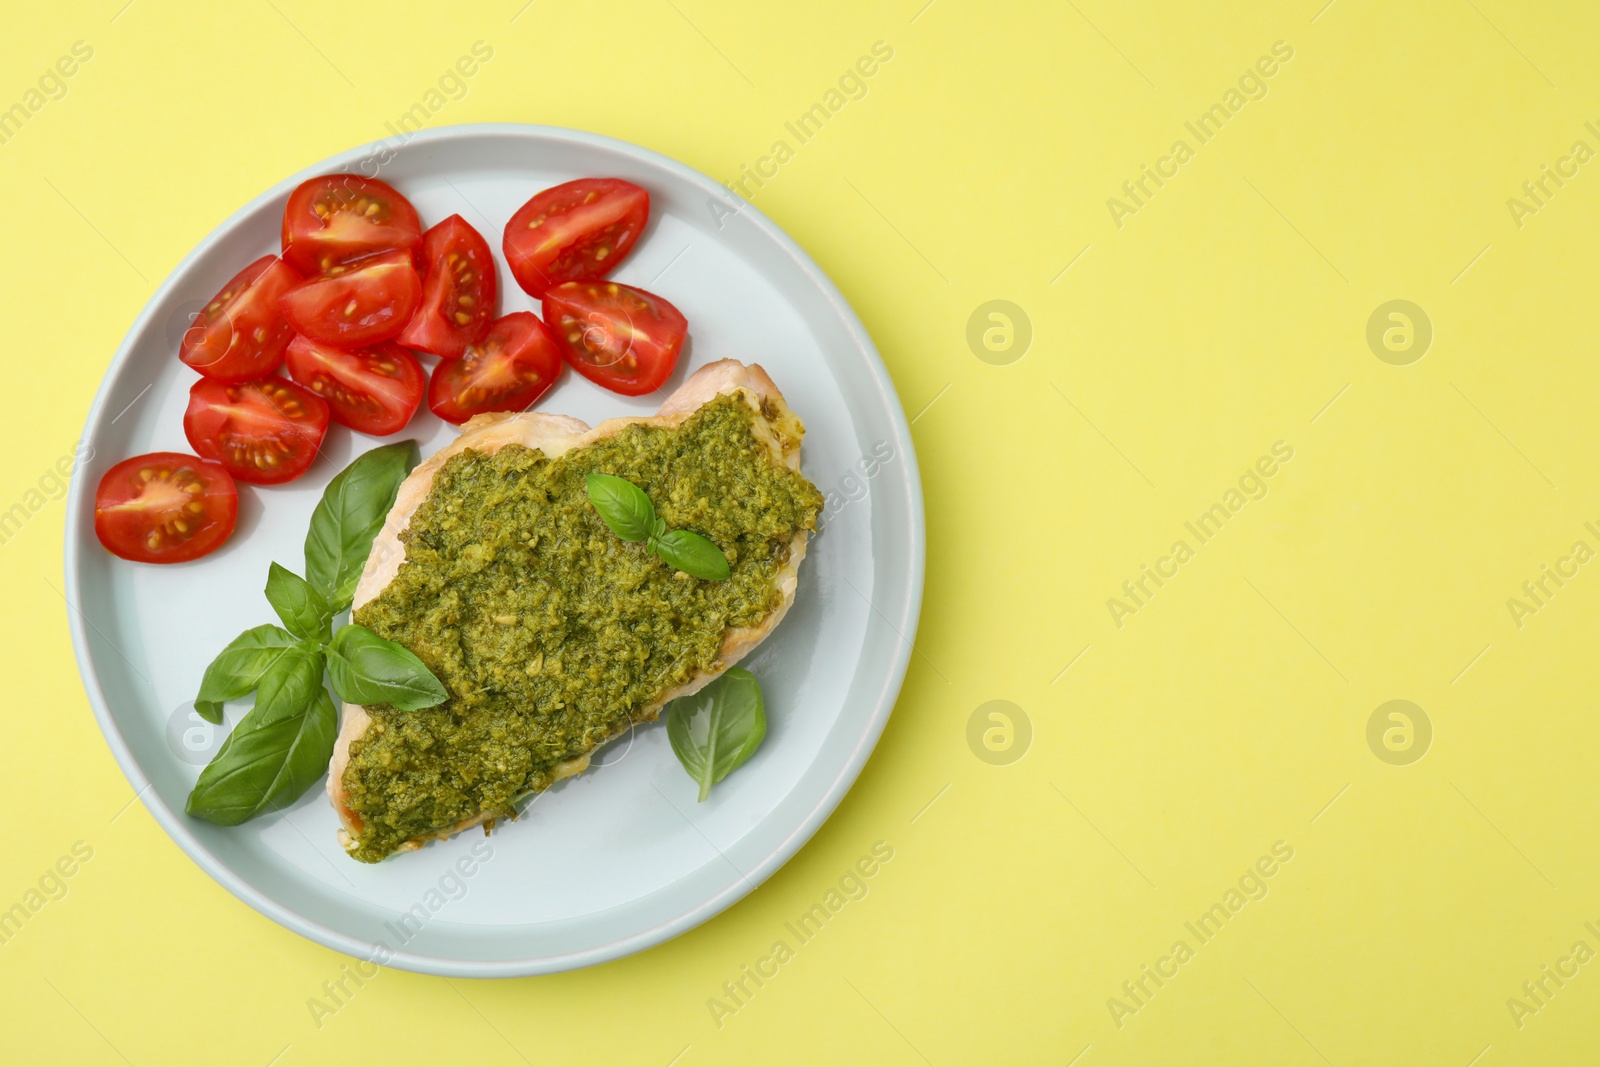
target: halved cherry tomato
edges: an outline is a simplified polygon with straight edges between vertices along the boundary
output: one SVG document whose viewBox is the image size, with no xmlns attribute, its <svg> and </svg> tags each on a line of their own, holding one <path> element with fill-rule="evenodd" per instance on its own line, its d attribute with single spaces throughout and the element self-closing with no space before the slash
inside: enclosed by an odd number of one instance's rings
<svg viewBox="0 0 1600 1067">
<path fill-rule="evenodd" d="M 422 400 L 426 377 L 415 356 L 395 342 L 387 341 L 360 349 L 344 350 L 324 345 L 297 335 L 287 349 L 287 368 L 292 378 L 329 403 L 333 419 L 357 431 L 380 436 L 396 433 L 407 425 Z"/>
<path fill-rule="evenodd" d="M 429 408 L 440 418 L 457 425 L 484 412 L 521 411 L 531 406 L 553 385 L 561 370 L 561 356 L 545 325 L 531 312 L 514 312 L 495 321 L 481 340 L 469 346 L 461 359 L 441 361 L 434 370 L 428 390 Z"/>
<path fill-rule="evenodd" d="M 358 259 L 394 249 L 413 250 L 421 241 L 421 226 L 416 210 L 405 197 L 383 181 L 352 174 L 333 174 L 310 179 L 296 188 L 288 201 L 282 224 L 283 259 L 305 275 L 329 274 Z"/>
<path fill-rule="evenodd" d="M 548 290 L 543 299 L 544 318 L 568 362 L 584 377 L 607 389 L 629 396 L 643 395 L 659 388 L 673 371 L 687 336 L 687 319 L 669 302 L 644 290 L 613 282 L 568 282 Z"/>
<path fill-rule="evenodd" d="M 126 560 L 154 563 L 184 562 L 203 556 L 220 546 L 234 531 L 237 513 L 237 490 L 234 480 L 219 463 L 180 453 L 157 452 L 131 458 L 112 467 L 101 479 L 96 492 L 94 526 L 98 539 L 108 551 Z"/>
<path fill-rule="evenodd" d="M 423 234 L 421 256 L 424 275 L 421 305 L 397 340 L 404 345 L 445 358 L 459 358 L 471 342 L 481 337 L 496 314 L 496 278 L 493 257 L 484 238 L 459 215 L 452 215 Z"/>
<path fill-rule="evenodd" d="M 394 337 L 404 329 L 415 311 L 421 292 L 421 284 L 408 251 L 393 251 L 362 260 L 340 274 L 309 279 L 285 293 L 280 300 L 282 311 L 296 332 L 330 345 L 354 347 Z"/>
<path fill-rule="evenodd" d="M 649 194 L 644 188 L 616 178 L 586 178 L 564 183 L 537 194 L 512 216 L 503 235 L 503 249 L 509 266 L 519 285 L 529 294 L 538 298 L 551 286 L 565 281 L 603 278 L 628 254 L 646 225 L 649 213 Z"/>
<path fill-rule="evenodd" d="M 253 382 L 229 385 L 202 378 L 193 385 L 183 422 L 186 436 L 199 455 L 220 462 L 236 479 L 259 484 L 279 484 L 304 474 L 316 457 L 329 424 L 330 408 L 322 398 L 283 378 L 274 376 Z"/>
<path fill-rule="evenodd" d="M 302 279 L 293 269 L 275 256 L 267 255 L 249 265 L 224 286 L 200 312 L 182 338 L 178 358 L 203 375 L 225 382 L 245 381 L 269 374 L 281 364 L 285 348 L 294 333 L 279 309 L 279 297 Z"/>
</svg>

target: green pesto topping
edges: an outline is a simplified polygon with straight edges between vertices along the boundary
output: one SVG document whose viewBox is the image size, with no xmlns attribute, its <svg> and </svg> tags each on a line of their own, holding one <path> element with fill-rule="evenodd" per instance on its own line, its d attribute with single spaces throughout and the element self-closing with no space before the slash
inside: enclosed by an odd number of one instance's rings
<svg viewBox="0 0 1600 1067">
<path fill-rule="evenodd" d="M 374 706 L 371 727 L 352 744 L 343 783 L 364 827 L 351 855 L 375 863 L 409 839 L 484 813 L 509 814 L 517 797 L 550 786 L 556 765 L 586 752 L 636 719 L 667 690 L 718 666 L 726 629 L 759 624 L 781 601 L 773 582 L 797 531 L 814 529 L 823 498 L 809 480 L 779 463 L 752 431 L 752 408 L 735 396 L 719 396 L 672 429 L 634 425 L 607 439 L 551 460 L 538 450 L 510 444 L 491 454 L 466 450 L 446 461 L 403 534 L 407 558 L 387 588 L 355 612 L 353 620 L 413 651 L 445 685 L 451 698 L 438 708 L 409 712 Z M 668 527 L 702 533 L 725 552 L 732 572 L 726 581 L 703 581 L 680 574 L 640 543 L 623 542 L 606 527 L 587 498 L 588 473 L 616 474 L 643 489 Z"/>
</svg>

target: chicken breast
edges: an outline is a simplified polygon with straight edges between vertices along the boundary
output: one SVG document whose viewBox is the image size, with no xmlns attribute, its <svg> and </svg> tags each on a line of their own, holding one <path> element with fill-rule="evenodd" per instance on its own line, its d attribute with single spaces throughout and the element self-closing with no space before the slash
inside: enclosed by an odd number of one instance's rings
<svg viewBox="0 0 1600 1067">
<path fill-rule="evenodd" d="M 396 501 L 376 539 L 353 598 L 355 610 L 374 599 L 394 580 L 407 556 L 401 535 L 433 487 L 435 476 L 450 458 L 468 449 L 490 454 L 511 443 L 538 450 L 551 459 L 612 436 L 635 424 L 674 429 L 714 398 L 728 394 L 749 405 L 751 434 L 768 450 L 773 461 L 798 472 L 803 427 L 762 367 L 725 359 L 699 369 L 663 403 L 655 417 L 609 419 L 592 428 L 576 418 L 539 412 L 480 415 L 466 423 L 457 439 L 414 469 L 399 488 Z M 799 528 L 773 578 L 775 606 L 754 625 L 727 628 L 723 635 L 718 663 L 638 707 L 610 735 L 616 737 L 636 723 L 655 720 L 668 701 L 697 692 L 745 656 L 773 631 L 794 600 L 799 566 L 805 555 L 809 531 Z M 362 705 L 344 704 L 341 730 L 330 763 L 327 791 L 342 824 L 340 842 L 353 852 L 363 831 L 362 815 L 351 808 L 345 778 L 353 743 L 372 727 L 373 719 Z M 492 809 L 412 837 L 395 848 L 395 852 L 415 850 L 431 839 L 444 839 L 476 825 L 490 826 L 505 811 Z M 542 786 L 585 771 L 597 744 L 557 765 Z"/>
</svg>

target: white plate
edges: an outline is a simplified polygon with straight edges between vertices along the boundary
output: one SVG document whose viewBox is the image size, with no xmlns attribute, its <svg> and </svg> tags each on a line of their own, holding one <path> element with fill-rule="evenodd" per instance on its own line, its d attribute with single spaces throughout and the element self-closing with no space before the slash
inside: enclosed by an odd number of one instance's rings
<svg viewBox="0 0 1600 1067">
<path fill-rule="evenodd" d="M 72 636 L 90 702 L 117 760 L 155 818 L 199 865 L 241 900 L 294 931 L 356 957 L 430 973 L 481 977 L 537 974 L 593 964 L 655 945 L 706 920 L 748 893 L 797 851 L 841 801 L 881 735 L 906 670 L 921 598 L 924 552 L 921 492 L 907 422 L 885 369 L 857 316 L 815 263 L 773 223 L 708 177 L 650 151 L 596 135 L 546 127 L 482 124 L 431 130 L 342 153 L 274 186 L 218 228 L 167 279 L 134 324 L 100 388 L 83 437 L 95 450 L 71 484 L 65 558 Z M 237 632 L 274 619 L 262 591 L 270 560 L 301 571 L 308 518 L 330 476 L 377 441 L 336 426 L 310 474 L 286 487 L 241 486 L 239 528 L 225 548 L 191 565 L 153 566 L 123 562 L 102 551 L 92 532 L 92 498 L 101 473 L 125 457 L 154 450 L 190 451 L 180 421 L 194 374 L 176 360 L 177 343 L 191 315 L 243 265 L 277 248 L 281 215 L 289 192 L 307 177 L 330 172 L 375 173 L 410 197 L 427 225 L 459 212 L 497 249 L 505 221 L 533 192 L 578 176 L 609 175 L 633 180 L 652 193 L 652 222 L 616 278 L 663 294 L 691 323 L 690 342 L 669 389 L 694 367 L 728 356 L 763 364 L 807 425 L 802 469 L 829 497 L 828 515 L 801 569 L 796 605 L 772 637 L 747 661 L 766 693 L 770 731 L 759 752 L 700 805 L 659 724 L 638 728 L 603 751 L 599 767 L 552 790 L 487 839 L 475 832 L 373 866 L 353 862 L 337 845 L 335 815 L 319 787 L 286 812 L 230 829 L 185 817 L 184 798 L 223 734 L 194 717 L 190 703 L 205 665 Z M 658 400 L 611 395 L 569 371 L 539 406 L 594 422 L 608 416 L 653 413 Z M 407 431 L 429 455 L 455 434 L 424 409 Z M 537 308 L 500 265 L 501 312 Z M 229 726 L 249 707 L 243 700 L 228 707 Z"/>
</svg>

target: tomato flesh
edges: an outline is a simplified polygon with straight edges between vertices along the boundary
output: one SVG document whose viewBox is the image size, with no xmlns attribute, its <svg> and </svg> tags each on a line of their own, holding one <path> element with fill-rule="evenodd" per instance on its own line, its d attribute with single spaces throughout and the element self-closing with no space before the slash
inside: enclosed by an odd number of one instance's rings
<svg viewBox="0 0 1600 1067">
<path fill-rule="evenodd" d="M 267 255 L 249 265 L 224 286 L 200 312 L 182 338 L 178 357 L 197 372 L 220 381 L 235 382 L 259 378 L 274 371 L 281 363 L 293 331 L 279 309 L 279 298 L 302 279 L 294 269 L 275 256 Z"/>
<path fill-rule="evenodd" d="M 325 345 L 297 335 L 287 349 L 287 366 L 291 378 L 327 402 L 333 419 L 360 432 L 380 436 L 396 433 L 408 424 L 421 402 L 427 378 L 415 356 L 392 340 L 349 351 Z"/>
<path fill-rule="evenodd" d="M 568 282 L 548 290 L 543 299 L 544 316 L 565 359 L 579 373 L 602 387 L 633 397 L 657 390 L 674 370 L 687 335 L 687 322 L 683 315 L 665 299 L 637 288 L 613 282 Z"/>
<path fill-rule="evenodd" d="M 136 456 L 113 466 L 101 479 L 96 490 L 94 526 L 97 537 L 108 552 L 130 561 L 154 563 L 175 563 L 196 559 L 216 549 L 229 538 L 235 527 L 237 512 L 237 489 L 233 477 L 218 463 L 184 454 L 163 452 Z"/>
<path fill-rule="evenodd" d="M 445 358 L 459 358 L 470 343 L 479 339 L 495 317 L 497 289 L 493 257 L 485 239 L 459 215 L 453 215 L 423 234 L 421 257 L 424 272 L 420 305 L 398 340 L 401 344 Z"/>
<path fill-rule="evenodd" d="M 459 425 L 478 413 L 526 410 L 555 383 L 561 369 L 561 355 L 543 322 L 531 312 L 515 312 L 493 322 L 484 337 L 468 347 L 461 359 L 440 361 L 429 383 L 428 400 L 430 409 L 443 420 Z"/>
<path fill-rule="evenodd" d="M 508 265 L 519 285 L 529 294 L 540 298 L 549 287 L 566 281 L 603 278 L 622 261 L 636 243 L 649 218 L 649 193 L 638 185 L 616 178 L 586 178 L 565 183 L 536 194 L 511 217 L 503 236 L 503 249 Z"/>
<path fill-rule="evenodd" d="M 391 250 L 413 250 L 421 241 L 421 226 L 416 210 L 404 196 L 383 181 L 352 174 L 334 174 L 311 179 L 298 186 L 289 198 L 282 224 L 283 258 L 304 275 L 332 274 L 356 260 Z"/>
<path fill-rule="evenodd" d="M 281 310 L 295 332 L 326 344 L 342 347 L 355 347 L 394 337 L 403 330 L 414 313 L 421 295 L 421 283 L 407 251 L 397 251 L 366 258 L 340 274 L 309 279 L 286 292 L 280 299 Z"/>
<path fill-rule="evenodd" d="M 259 484 L 277 484 L 293 480 L 305 472 L 317 456 L 331 417 L 328 403 L 311 392 L 281 377 L 274 376 L 251 382 L 230 385 L 203 378 L 193 385 L 184 419 L 185 434 L 199 456 L 219 462 L 236 479 Z"/>
</svg>

